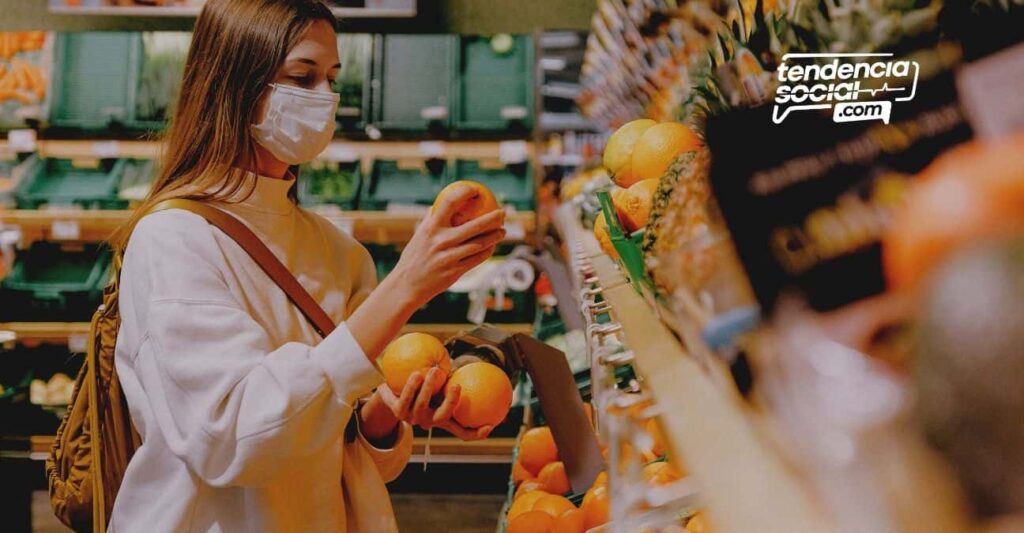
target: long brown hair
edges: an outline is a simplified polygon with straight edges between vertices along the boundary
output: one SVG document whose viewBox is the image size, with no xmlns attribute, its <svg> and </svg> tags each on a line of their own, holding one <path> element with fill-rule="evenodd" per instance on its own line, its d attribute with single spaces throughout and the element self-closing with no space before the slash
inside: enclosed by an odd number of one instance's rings
<svg viewBox="0 0 1024 533">
<path fill-rule="evenodd" d="M 185 67 L 180 91 L 169 126 L 164 136 L 165 144 L 159 172 L 146 199 L 135 211 L 130 219 L 113 234 L 111 243 L 115 250 L 123 251 L 133 228 L 149 207 L 164 199 L 184 197 L 202 200 L 230 198 L 248 184 L 250 193 L 255 184 L 254 174 L 240 167 L 256 163 L 256 146 L 249 127 L 254 121 L 258 100 L 291 50 L 315 21 L 324 20 L 336 28 L 337 22 L 331 11 L 319 0 L 207 0 L 197 20 Z M 294 201 L 294 186 L 290 193 Z"/>
</svg>

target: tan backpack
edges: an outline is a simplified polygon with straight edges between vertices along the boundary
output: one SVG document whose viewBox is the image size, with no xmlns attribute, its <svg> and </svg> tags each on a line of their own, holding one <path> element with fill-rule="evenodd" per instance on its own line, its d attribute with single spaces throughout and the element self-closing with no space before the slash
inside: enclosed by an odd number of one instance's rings
<svg viewBox="0 0 1024 533">
<path fill-rule="evenodd" d="M 105 531 L 127 465 L 141 441 L 131 422 L 127 405 L 115 368 L 115 345 L 120 324 L 118 305 L 118 284 L 122 259 L 120 251 L 115 249 L 111 281 L 104 291 L 103 302 L 92 318 L 86 358 L 77 377 L 69 408 L 59 428 L 46 465 L 51 505 L 57 517 L 66 525 L 77 531 Z M 236 241 L 288 296 L 323 338 L 336 328 L 333 321 L 257 236 L 235 217 L 205 203 L 193 200 L 173 199 L 154 204 L 149 213 L 169 209 L 182 209 L 198 214 Z"/>
</svg>

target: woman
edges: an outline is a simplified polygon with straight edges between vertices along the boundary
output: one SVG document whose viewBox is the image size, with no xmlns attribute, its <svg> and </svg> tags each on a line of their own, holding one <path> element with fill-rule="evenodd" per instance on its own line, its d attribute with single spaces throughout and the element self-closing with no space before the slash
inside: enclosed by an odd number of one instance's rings
<svg viewBox="0 0 1024 533">
<path fill-rule="evenodd" d="M 148 200 L 114 243 L 126 247 L 120 283 L 121 326 L 117 343 L 116 364 L 134 422 L 143 442 L 128 466 L 111 519 L 111 531 L 394 531 L 395 523 L 384 483 L 399 475 L 411 452 L 411 424 L 442 427 L 464 438 L 484 438 L 492 428 L 464 429 L 449 418 L 460 393 L 453 389 L 434 410 L 428 393 L 447 378 L 439 370 L 411 377 L 398 398 L 385 387 L 373 361 L 415 310 L 489 256 L 503 236 L 503 214 L 495 212 L 454 228 L 445 222 L 470 192 L 455 195 L 422 221 L 392 274 L 377 287 L 373 262 L 364 248 L 323 219 L 295 206 L 294 165 L 314 159 L 330 142 L 338 99 L 329 86 L 339 70 L 334 16 L 319 0 L 209 0 L 198 18 L 161 171 Z M 172 196 L 201 199 L 231 213 L 255 231 L 339 325 L 335 331 L 321 340 L 299 311 L 234 241 L 189 211 L 170 210 L 144 215 L 146 207 Z"/>
</svg>

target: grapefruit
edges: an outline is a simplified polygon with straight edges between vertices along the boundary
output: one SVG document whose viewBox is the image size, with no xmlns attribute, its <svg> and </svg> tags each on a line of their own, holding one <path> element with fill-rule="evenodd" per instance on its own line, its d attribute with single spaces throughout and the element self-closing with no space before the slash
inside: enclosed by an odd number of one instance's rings
<svg viewBox="0 0 1024 533">
<path fill-rule="evenodd" d="M 584 522 L 585 518 L 582 510 L 574 508 L 564 512 L 555 519 L 553 529 L 553 533 L 584 533 Z"/>
<path fill-rule="evenodd" d="M 594 234 L 604 252 L 611 257 L 617 259 L 619 256 L 612 243 L 606 220 L 603 214 L 599 213 L 594 223 Z"/>
<path fill-rule="evenodd" d="M 461 425 L 468 428 L 476 428 L 488 425 L 494 425 L 502 421 L 508 413 L 512 401 L 513 391 L 511 383 L 504 371 L 495 365 L 484 362 L 474 362 L 461 367 L 454 372 L 448 382 L 448 387 L 461 386 L 461 395 L 454 411 L 453 418 Z"/>
<path fill-rule="evenodd" d="M 432 212 L 441 204 L 448 195 L 462 187 L 471 187 L 475 193 L 461 203 L 450 220 L 450 225 L 457 226 L 500 208 L 494 194 L 485 186 L 477 182 L 466 180 L 462 180 L 451 183 L 438 194 L 431 209 Z"/>
<path fill-rule="evenodd" d="M 563 494 L 571 491 L 571 485 L 566 472 L 563 461 L 556 461 L 546 464 L 540 471 L 537 477 L 537 481 L 543 486 L 545 491 L 554 494 Z"/>
<path fill-rule="evenodd" d="M 554 522 L 554 518 L 549 514 L 542 511 L 528 511 L 510 519 L 505 533 L 551 533 Z"/>
<path fill-rule="evenodd" d="M 550 427 L 542 426 L 529 429 L 522 436 L 519 446 L 519 460 L 527 471 L 535 475 L 539 475 L 543 467 L 558 460 L 558 451 Z"/>
<path fill-rule="evenodd" d="M 538 490 L 524 494 L 517 498 L 515 498 L 507 513 L 507 517 L 510 522 L 519 515 L 532 510 L 535 503 L 547 493 Z"/>
<path fill-rule="evenodd" d="M 450 372 L 452 363 L 450 356 L 441 341 L 432 335 L 421 333 L 409 333 L 398 338 L 388 345 L 378 359 L 378 364 L 388 386 L 396 395 L 400 394 L 410 376 L 415 372 L 421 372 L 424 378 L 427 371 L 435 367 L 441 369 L 446 375 Z M 443 384 L 431 393 L 439 393 Z"/>
<path fill-rule="evenodd" d="M 604 524 L 608 522 L 610 517 L 608 487 L 603 485 L 590 488 L 584 497 L 581 507 L 581 509 L 584 514 L 584 521 L 585 529 L 590 529 Z"/>
<path fill-rule="evenodd" d="M 636 183 L 624 191 L 617 200 L 613 196 L 613 201 L 620 220 L 625 229 L 631 233 L 645 227 L 649 219 L 655 193 L 657 191 L 660 179 L 645 179 Z"/>
<path fill-rule="evenodd" d="M 625 124 L 618 129 L 608 140 L 603 155 L 603 162 L 604 166 L 612 176 L 613 181 L 623 187 L 627 187 L 635 181 L 634 175 L 631 165 L 631 159 L 634 146 L 644 133 L 646 131 L 658 123 L 649 119 L 638 119 Z"/>
<path fill-rule="evenodd" d="M 631 160 L 632 173 L 637 180 L 660 179 L 677 156 L 685 152 L 697 150 L 701 145 L 700 139 L 690 128 L 680 123 L 667 122 L 658 124 L 646 129 L 634 145 Z"/>
<path fill-rule="evenodd" d="M 554 518 L 559 516 L 565 512 L 576 509 L 572 502 L 560 495 L 550 494 L 545 494 L 536 501 L 531 510 L 546 512 Z"/>
</svg>

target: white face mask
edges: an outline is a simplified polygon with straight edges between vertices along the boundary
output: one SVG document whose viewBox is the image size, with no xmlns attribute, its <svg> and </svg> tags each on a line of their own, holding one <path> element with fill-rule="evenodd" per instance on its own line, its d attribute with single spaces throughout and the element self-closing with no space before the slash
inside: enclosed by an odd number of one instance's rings
<svg viewBox="0 0 1024 533">
<path fill-rule="evenodd" d="M 262 122 L 251 127 L 256 140 L 282 162 L 292 165 L 306 163 L 316 158 L 330 144 L 336 125 L 335 119 L 340 98 L 339 94 L 308 90 L 288 85 L 271 84 L 272 91 L 269 97 L 266 114 Z"/>
</svg>

